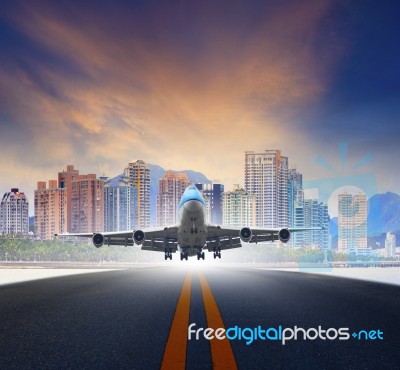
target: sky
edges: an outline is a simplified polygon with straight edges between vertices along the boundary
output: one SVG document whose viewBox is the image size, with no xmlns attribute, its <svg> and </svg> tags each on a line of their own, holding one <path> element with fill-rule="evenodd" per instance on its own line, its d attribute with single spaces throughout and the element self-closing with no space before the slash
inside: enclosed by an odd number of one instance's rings
<svg viewBox="0 0 400 370">
<path fill-rule="evenodd" d="M 173 170 L 189 169 L 202 172 L 209 178 L 221 181 L 229 189 L 244 182 L 244 152 L 248 150 L 259 152 L 269 149 L 280 149 L 307 180 L 335 181 L 347 176 L 350 180 L 368 174 L 376 180 L 376 192 L 400 192 L 400 67 L 400 38 L 399 6 L 396 1 L 260 0 L 230 1 L 58 1 L 2 1 L 0 5 L 0 193 L 16 187 L 25 192 L 32 203 L 36 182 L 57 178 L 57 173 L 71 163 L 83 173 L 95 173 L 112 177 L 120 173 L 129 161 L 139 159 Z"/>
</svg>

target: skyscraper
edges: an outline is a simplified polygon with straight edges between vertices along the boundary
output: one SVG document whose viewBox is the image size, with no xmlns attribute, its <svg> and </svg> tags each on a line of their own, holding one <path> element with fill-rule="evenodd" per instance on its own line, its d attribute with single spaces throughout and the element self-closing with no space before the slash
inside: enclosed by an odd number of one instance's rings
<svg viewBox="0 0 400 370">
<path fill-rule="evenodd" d="M 46 182 L 39 180 L 35 195 L 35 231 L 36 235 L 43 239 L 50 239 L 54 237 L 54 234 L 61 234 L 67 232 L 91 232 L 104 230 L 104 221 L 103 206 L 104 208 L 103 180 L 97 179 L 95 174 L 82 175 L 75 169 L 73 165 L 68 165 L 67 170 L 58 173 L 58 180 L 49 180 L 49 185 L 46 189 Z"/>
<path fill-rule="evenodd" d="M 137 228 L 145 228 L 150 226 L 150 170 L 148 166 L 143 160 L 138 160 L 134 162 L 130 162 L 124 171 L 125 177 L 129 178 L 130 183 L 137 187 L 137 203 L 138 207 L 137 212 Z"/>
<path fill-rule="evenodd" d="M 120 231 L 133 230 L 136 228 L 137 216 L 137 188 L 129 183 L 129 179 L 125 177 L 122 177 L 117 186 L 112 186 L 110 182 L 106 180 L 104 187 L 104 231 Z"/>
<path fill-rule="evenodd" d="M 396 235 L 393 233 L 389 232 L 386 234 L 385 245 L 385 257 L 390 258 L 395 256 L 396 242 Z"/>
<path fill-rule="evenodd" d="M 173 171 L 166 171 L 165 175 L 159 181 L 159 191 L 157 197 L 157 222 L 158 226 L 162 226 L 173 225 L 177 223 L 177 219 L 178 207 L 180 199 L 187 186 L 190 186 L 190 181 L 185 173 L 177 173 Z"/>
<path fill-rule="evenodd" d="M 65 189 L 66 205 L 66 231 L 71 233 L 72 218 L 71 220 L 72 214 L 72 209 L 71 211 L 72 204 L 71 200 L 72 188 L 72 180 L 76 179 L 79 175 L 79 171 L 74 169 L 74 165 L 67 165 L 67 170 L 58 173 L 58 185 L 60 189 Z"/>
<path fill-rule="evenodd" d="M 42 181 L 37 183 L 37 188 L 34 192 L 35 233 L 35 235 L 42 239 L 52 239 L 55 234 L 61 234 L 67 231 L 67 188 L 58 188 L 57 184 L 57 180 L 49 180 L 48 188 L 46 188 L 46 182 Z"/>
<path fill-rule="evenodd" d="M 295 224 L 295 209 L 296 205 L 301 205 L 303 198 L 303 183 L 302 174 L 297 171 L 295 168 L 289 170 L 288 175 L 288 208 L 289 226 L 294 228 Z"/>
<path fill-rule="evenodd" d="M 329 223 L 328 206 L 314 199 L 304 199 L 303 206 L 304 220 L 303 227 L 309 228 L 318 227 L 322 227 L 324 230 L 312 231 L 308 231 L 299 234 L 303 234 L 303 244 L 305 247 L 327 249 L 329 245 L 329 233 L 328 229 Z"/>
<path fill-rule="evenodd" d="M 304 227 L 304 200 L 303 181 L 302 174 L 295 169 L 290 169 L 288 175 L 288 209 L 289 227 L 300 228 Z M 288 245 L 297 246 L 301 247 L 304 243 L 304 233 L 293 233 L 292 237 Z"/>
<path fill-rule="evenodd" d="M 5 193 L 0 204 L 0 231 L 1 235 L 27 235 L 29 232 L 29 201 L 23 192 L 19 192 L 19 188 L 12 188 L 10 192 Z"/>
<path fill-rule="evenodd" d="M 216 182 L 211 184 L 205 184 L 197 183 L 195 186 L 203 193 L 204 197 L 208 199 L 210 210 L 210 222 L 213 224 L 221 225 L 223 221 L 223 203 L 224 185 Z"/>
<path fill-rule="evenodd" d="M 254 227 L 256 222 L 256 212 L 255 214 L 256 199 L 255 195 L 250 194 L 243 189 L 242 189 L 237 185 L 233 191 L 225 192 L 223 195 L 223 225 L 227 227 Z"/>
<path fill-rule="evenodd" d="M 353 195 L 346 193 L 338 194 L 338 251 L 344 253 L 364 254 L 367 250 L 367 198 L 365 194 L 359 193 L 353 196 Z"/>
<path fill-rule="evenodd" d="M 289 227 L 288 194 L 288 158 L 281 155 L 281 150 L 267 150 L 262 153 L 257 153 L 250 151 L 245 151 L 245 190 L 250 193 L 256 195 L 256 224 L 260 227 Z"/>
<path fill-rule="evenodd" d="M 319 205 L 319 214 L 318 223 L 317 227 L 321 227 L 324 229 L 320 231 L 319 232 L 319 239 L 320 237 L 319 247 L 323 249 L 327 249 L 330 248 L 329 235 L 329 224 L 330 220 L 329 211 L 328 205 L 321 202 Z"/>
<path fill-rule="evenodd" d="M 104 181 L 97 178 L 95 174 L 89 174 L 87 175 L 79 175 L 71 181 L 71 232 L 76 233 L 82 232 L 83 233 L 98 232 L 103 230 L 104 226 Z"/>
</svg>

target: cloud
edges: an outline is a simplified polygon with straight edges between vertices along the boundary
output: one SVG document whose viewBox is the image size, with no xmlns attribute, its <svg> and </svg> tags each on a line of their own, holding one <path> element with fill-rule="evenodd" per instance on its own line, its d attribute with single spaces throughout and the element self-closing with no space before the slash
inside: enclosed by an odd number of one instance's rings
<svg viewBox="0 0 400 370">
<path fill-rule="evenodd" d="M 318 100 L 329 84 L 331 70 L 340 56 L 336 48 L 321 47 L 319 30 L 331 7 L 331 1 L 312 1 L 305 3 L 291 1 L 280 4 L 269 2 L 200 2 L 163 4 L 105 11 L 102 6 L 73 5 L 69 2 L 29 4 L 21 2 L 16 10 L 7 13 L 7 21 L 23 38 L 27 53 L 20 48 L 16 57 L 8 56 L 8 64 L 0 70 L 0 95 L 3 100 L 0 125 L 9 132 L 0 139 L 2 150 L 14 155 L 13 168 L 35 168 L 37 180 L 45 179 L 50 170 L 55 174 L 68 163 L 73 163 L 83 172 L 104 172 L 108 175 L 118 174 L 130 159 L 137 158 L 172 169 L 192 168 L 225 182 L 228 188 L 234 183 L 242 182 L 242 164 L 245 150 L 261 150 L 286 146 L 286 141 L 295 138 L 302 127 L 301 113 L 303 108 Z M 9 166 L 3 157 L 0 161 L 2 166 Z"/>
</svg>

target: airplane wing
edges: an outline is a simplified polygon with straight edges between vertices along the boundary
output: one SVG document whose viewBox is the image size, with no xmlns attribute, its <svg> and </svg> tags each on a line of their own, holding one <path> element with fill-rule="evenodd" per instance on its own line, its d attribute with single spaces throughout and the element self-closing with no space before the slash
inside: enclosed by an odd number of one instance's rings
<svg viewBox="0 0 400 370">
<path fill-rule="evenodd" d="M 177 234 L 178 226 L 171 226 L 173 227 L 153 228 L 141 230 L 144 234 L 144 239 L 141 243 L 141 249 L 143 250 L 165 252 L 165 248 L 169 248 L 173 254 L 177 251 L 177 240 L 178 242 Z M 103 245 L 112 246 L 110 245 L 130 246 L 134 246 L 133 236 L 136 231 L 122 231 L 120 232 L 87 233 L 71 233 L 55 235 L 57 237 L 83 237 L 92 238 L 94 244 L 97 246 L 94 239 L 96 235 L 100 235 L 98 245 L 99 247 Z M 102 235 L 103 239 L 100 239 Z"/>
<path fill-rule="evenodd" d="M 298 232 L 322 230 L 322 227 L 306 228 L 232 228 L 228 228 L 215 225 L 208 225 L 207 230 L 208 228 L 207 246 L 206 247 L 210 252 L 215 250 L 218 246 L 222 250 L 242 247 L 241 241 L 249 243 L 259 243 L 280 240 L 280 234 L 283 238 L 282 242 L 289 241 L 291 232 Z M 246 234 L 241 236 L 242 232 L 248 232 Z"/>
<path fill-rule="evenodd" d="M 242 228 L 228 228 L 215 225 L 207 225 L 207 230 L 206 249 L 211 252 L 215 250 L 223 250 L 242 247 L 241 242 L 254 243 L 259 243 L 280 240 L 284 242 L 289 241 L 291 232 L 312 231 L 320 230 L 324 229 L 320 227 L 314 228 L 257 228 L 251 229 L 246 227 Z M 142 233 L 143 239 L 135 244 L 141 245 L 141 250 L 164 252 L 167 248 L 173 253 L 177 252 L 178 238 L 178 226 L 173 226 L 169 227 L 154 228 L 136 231 Z M 93 243 L 96 247 L 115 245 L 130 246 L 134 245 L 134 237 L 135 231 L 124 231 L 120 232 L 88 233 L 71 233 L 56 235 L 62 237 L 83 237 L 92 238 Z"/>
<path fill-rule="evenodd" d="M 166 227 L 155 229 L 144 230 L 145 236 L 145 240 L 141 247 L 142 250 L 162 252 L 164 253 L 166 248 L 170 249 L 173 254 L 177 251 L 178 238 L 177 234 L 178 228 L 176 225 L 171 227 Z"/>
</svg>

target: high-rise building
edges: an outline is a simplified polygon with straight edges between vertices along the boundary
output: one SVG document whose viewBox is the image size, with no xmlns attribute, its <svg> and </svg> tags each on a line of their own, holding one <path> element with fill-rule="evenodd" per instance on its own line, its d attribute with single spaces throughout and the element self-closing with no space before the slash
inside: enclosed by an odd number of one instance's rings
<svg viewBox="0 0 400 370">
<path fill-rule="evenodd" d="M 303 246 L 310 248 L 316 248 L 327 249 L 329 246 L 329 233 L 328 229 L 329 223 L 328 206 L 322 203 L 317 200 L 311 199 L 304 199 L 303 204 L 303 209 L 304 221 L 302 227 L 309 228 L 318 227 L 322 227 L 324 230 L 310 231 L 306 231 L 303 233 L 293 233 L 296 234 L 303 234 Z"/>
<path fill-rule="evenodd" d="M 19 192 L 19 188 L 12 188 L 10 192 L 5 193 L 0 204 L 0 231 L 1 235 L 27 235 L 29 232 L 29 202 L 26 196 L 23 192 Z"/>
<path fill-rule="evenodd" d="M 305 218 L 304 209 L 304 200 L 302 199 L 295 203 L 295 204 L 293 208 L 293 226 L 291 227 L 298 228 L 304 228 L 305 226 L 305 221 L 304 216 Z M 304 233 L 302 232 L 297 232 L 292 234 L 291 241 L 292 245 L 298 247 L 304 246 Z M 302 196 L 304 195 L 302 191 Z"/>
<path fill-rule="evenodd" d="M 213 224 L 221 225 L 223 221 L 223 203 L 224 185 L 219 183 L 205 184 L 198 183 L 195 185 L 197 189 L 201 191 L 204 197 L 208 199 L 210 210 L 210 222 Z"/>
<path fill-rule="evenodd" d="M 103 194 L 104 183 L 93 174 L 85 175 L 80 175 L 73 165 L 68 165 L 66 171 L 58 172 L 58 180 L 50 180 L 48 188 L 46 188 L 46 183 L 42 181 L 38 182 L 38 186 L 35 192 L 35 231 L 36 235 L 43 239 L 50 239 L 54 237 L 54 234 L 59 234 L 67 232 L 87 232 L 102 231 L 104 228 L 104 192 Z"/>
<path fill-rule="evenodd" d="M 34 202 L 35 224 L 35 235 L 42 239 L 52 239 L 55 234 L 61 234 L 67 232 L 67 203 L 66 188 L 58 188 L 57 184 L 57 180 L 50 180 L 49 183 L 48 188 L 46 188 L 46 182 L 42 181 L 37 183 L 37 188 L 34 192 Z"/>
<path fill-rule="evenodd" d="M 386 234 L 385 245 L 385 257 L 390 258 L 395 256 L 396 250 L 396 235 L 393 233 L 389 232 Z"/>
<path fill-rule="evenodd" d="M 260 227 L 289 227 L 288 192 L 288 158 L 281 155 L 281 150 L 267 150 L 262 153 L 257 153 L 250 151 L 245 151 L 245 190 L 250 193 L 256 195 L 256 224 Z"/>
<path fill-rule="evenodd" d="M 319 214 L 318 225 L 316 226 L 324 228 L 319 232 L 319 235 L 320 241 L 319 246 L 320 248 L 325 249 L 331 248 L 330 244 L 329 225 L 330 220 L 328 204 L 320 203 L 319 208 Z"/>
<path fill-rule="evenodd" d="M 211 199 L 201 191 L 200 191 L 202 195 L 205 202 L 205 222 L 208 224 L 212 223 L 211 222 Z"/>
<path fill-rule="evenodd" d="M 304 198 L 303 181 L 302 174 L 295 169 L 290 169 L 288 175 L 288 210 L 289 226 L 295 228 L 300 228 L 304 227 Z M 289 245 L 298 247 L 302 247 L 304 243 L 304 232 L 293 233 Z"/>
<path fill-rule="evenodd" d="M 166 171 L 165 175 L 159 180 L 159 191 L 157 197 L 157 222 L 158 226 L 162 226 L 173 225 L 177 223 L 178 208 L 181 197 L 185 190 L 190 185 L 190 181 L 185 173 L 177 173 L 173 171 Z"/>
<path fill-rule="evenodd" d="M 296 205 L 301 205 L 304 197 L 303 192 L 303 183 L 302 174 L 295 169 L 290 169 L 288 173 L 288 208 L 289 226 L 294 228 L 295 224 L 295 209 Z"/>
<path fill-rule="evenodd" d="M 111 231 L 122 231 L 133 230 L 136 228 L 137 216 L 137 188 L 129 183 L 129 179 L 125 177 L 122 177 L 117 186 L 112 186 L 110 181 L 106 181 L 104 187 L 104 230 L 108 232 Z M 101 179 L 106 180 L 106 177 Z"/>
<path fill-rule="evenodd" d="M 71 232 L 76 233 L 86 233 L 103 231 L 104 225 L 104 181 L 97 178 L 95 174 L 89 174 L 87 175 L 79 175 L 71 181 Z"/>
<path fill-rule="evenodd" d="M 256 196 L 249 193 L 242 189 L 237 185 L 233 191 L 225 192 L 223 195 L 223 225 L 227 227 L 254 227 L 256 223 L 256 215 L 255 211 L 256 201 Z"/>
<path fill-rule="evenodd" d="M 138 207 L 137 214 L 137 228 L 145 228 L 150 226 L 150 170 L 148 166 L 145 162 L 141 160 L 137 160 L 137 161 L 129 163 L 124 172 L 125 177 L 128 177 L 131 184 L 137 187 L 137 203 Z"/>
<path fill-rule="evenodd" d="M 346 193 L 338 194 L 338 251 L 344 253 L 365 254 L 367 250 L 367 195 L 360 193 L 353 195 Z"/>
<path fill-rule="evenodd" d="M 74 169 L 74 165 L 67 165 L 67 170 L 58 173 L 58 185 L 60 189 L 65 189 L 66 205 L 66 231 L 71 233 L 72 217 L 72 208 L 71 210 L 72 204 L 71 200 L 72 192 L 72 181 L 79 176 L 79 171 Z"/>
</svg>

